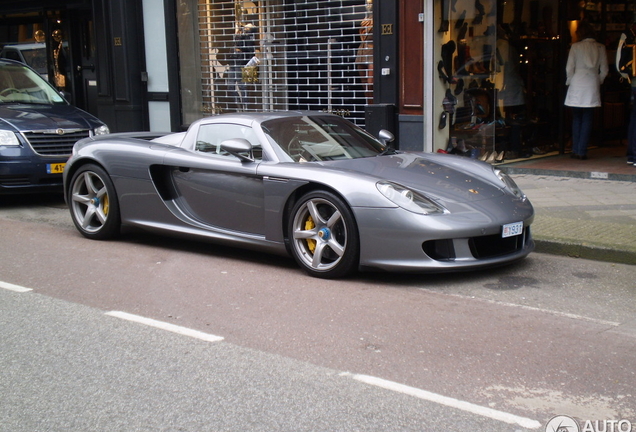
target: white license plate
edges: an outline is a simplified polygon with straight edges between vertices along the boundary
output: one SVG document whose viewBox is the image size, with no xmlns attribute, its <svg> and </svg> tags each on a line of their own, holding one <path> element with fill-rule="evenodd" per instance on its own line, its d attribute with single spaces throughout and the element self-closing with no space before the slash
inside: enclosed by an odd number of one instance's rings
<svg viewBox="0 0 636 432">
<path fill-rule="evenodd" d="M 516 223 L 512 223 L 504 225 L 503 224 L 502 238 L 510 237 L 515 236 L 522 234 L 523 230 L 523 222 L 514 222 Z"/>
</svg>

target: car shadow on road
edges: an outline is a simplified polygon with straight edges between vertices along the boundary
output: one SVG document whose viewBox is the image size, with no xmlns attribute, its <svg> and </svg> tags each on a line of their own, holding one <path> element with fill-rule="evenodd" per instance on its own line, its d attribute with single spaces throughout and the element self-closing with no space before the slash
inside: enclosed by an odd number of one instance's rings
<svg viewBox="0 0 636 432">
<path fill-rule="evenodd" d="M 361 283 L 383 284 L 408 288 L 439 287 L 458 285 L 467 283 L 488 285 L 491 289 L 500 290 L 509 290 L 531 285 L 535 283 L 536 279 L 528 276 L 520 276 L 528 273 L 534 267 L 531 256 L 518 261 L 488 268 L 437 273 L 405 273 L 371 272 L 359 273 L 354 277 Z M 491 284 L 495 276 L 500 282 L 496 284 Z"/>
<path fill-rule="evenodd" d="M 504 282 L 491 289 L 506 290 L 513 289 L 523 284 L 532 284 L 531 280 L 521 281 L 518 275 L 531 267 L 531 258 L 496 267 L 460 272 L 455 270 L 447 273 L 407 273 L 374 271 L 356 272 L 345 279 L 350 283 L 370 284 L 409 288 L 418 287 L 442 286 L 452 284 L 491 282 L 494 275 Z M 292 257 L 241 248 L 198 239 L 190 239 L 167 235 L 160 235 L 135 228 L 123 227 L 122 234 L 116 241 L 138 244 L 154 248 L 160 248 L 204 255 L 214 258 L 230 259 L 239 262 L 256 264 L 293 272 L 299 277 L 312 279 L 299 268 Z M 12 210 L 31 209 L 35 206 L 59 209 L 68 209 L 62 193 L 4 195 L 0 200 L 0 209 Z M 68 226 L 72 227 L 70 217 Z"/>
<path fill-rule="evenodd" d="M 518 275 L 528 273 L 533 267 L 531 257 L 514 262 L 489 268 L 463 271 L 456 271 L 441 273 L 411 273 L 372 271 L 356 272 L 345 278 L 348 283 L 383 285 L 407 288 L 438 287 L 468 283 L 492 283 L 493 277 L 497 277 L 501 282 L 490 287 L 495 290 L 509 290 L 533 284 L 534 278 Z M 299 268 L 292 257 L 234 247 L 213 242 L 162 235 L 158 235 L 134 228 L 124 228 L 122 235 L 118 241 L 123 241 L 151 247 L 200 254 L 212 258 L 219 258 L 228 259 L 245 264 L 251 263 L 260 266 L 265 266 L 279 269 L 283 271 L 293 271 L 300 278 L 314 279 Z"/>
<path fill-rule="evenodd" d="M 35 205 L 40 206 L 59 208 L 67 208 L 64 198 L 63 192 L 57 193 L 22 194 L 9 194 L 0 196 L 0 209 L 15 209 L 25 207 L 31 208 Z"/>
</svg>

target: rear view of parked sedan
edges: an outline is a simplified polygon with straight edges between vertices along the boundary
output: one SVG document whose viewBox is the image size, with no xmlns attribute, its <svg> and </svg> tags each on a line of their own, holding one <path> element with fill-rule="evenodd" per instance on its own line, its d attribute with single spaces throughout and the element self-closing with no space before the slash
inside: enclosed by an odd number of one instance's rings
<svg viewBox="0 0 636 432">
<path fill-rule="evenodd" d="M 198 120 L 185 132 L 154 137 L 143 133 L 88 138 L 77 143 L 65 171 L 65 194 L 73 220 L 80 233 L 89 239 L 109 239 L 118 235 L 122 224 L 161 233 L 185 236 L 291 256 L 306 272 L 315 277 L 338 278 L 357 270 L 417 272 L 443 272 L 475 269 L 509 263 L 526 257 L 535 246 L 529 230 L 535 213 L 531 204 L 509 176 L 485 163 L 460 156 L 396 151 L 387 144 L 391 135 L 383 130 L 381 142 L 339 116 L 308 112 L 276 112 L 222 115 Z"/>
</svg>

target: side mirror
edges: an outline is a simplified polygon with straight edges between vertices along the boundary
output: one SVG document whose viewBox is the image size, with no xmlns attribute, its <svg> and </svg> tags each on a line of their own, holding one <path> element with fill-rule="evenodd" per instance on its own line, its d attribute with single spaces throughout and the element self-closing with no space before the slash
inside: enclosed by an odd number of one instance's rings
<svg viewBox="0 0 636 432">
<path fill-rule="evenodd" d="M 248 140 L 241 138 L 235 138 L 223 141 L 220 145 L 221 150 L 226 151 L 232 155 L 237 157 L 243 161 L 253 162 L 254 160 L 252 156 L 252 144 Z"/>
<path fill-rule="evenodd" d="M 393 134 L 389 131 L 385 129 L 383 129 L 379 131 L 378 137 L 382 143 L 386 146 L 390 143 L 394 141 L 395 138 Z"/>
</svg>

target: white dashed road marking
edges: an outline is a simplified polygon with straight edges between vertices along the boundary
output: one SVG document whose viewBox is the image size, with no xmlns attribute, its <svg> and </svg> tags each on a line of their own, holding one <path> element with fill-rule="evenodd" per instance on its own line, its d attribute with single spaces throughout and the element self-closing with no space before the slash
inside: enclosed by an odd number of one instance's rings
<svg viewBox="0 0 636 432">
<path fill-rule="evenodd" d="M 224 338 L 195 330 L 148 318 L 119 311 L 106 312 L 106 315 L 142 324 L 160 329 L 187 336 L 210 342 L 215 342 L 222 341 Z"/>
<path fill-rule="evenodd" d="M 16 292 L 28 292 L 33 290 L 31 288 L 27 288 L 20 286 L 0 281 L 0 288 Z"/>
<path fill-rule="evenodd" d="M 383 379 L 366 375 L 352 374 L 344 372 L 340 375 L 349 377 L 358 381 L 378 387 L 397 392 L 424 400 L 464 411 L 484 417 L 510 424 L 515 424 L 530 429 L 536 429 L 541 427 L 541 423 L 535 420 L 477 405 L 464 401 L 437 394 Z"/>
<path fill-rule="evenodd" d="M 542 424 L 535 420 L 477 405 L 471 403 L 390 381 L 368 375 L 354 374 L 344 372 L 339 375 L 371 385 L 460 410 L 484 417 L 510 424 L 515 424 L 530 429 L 538 429 Z M 164 322 L 120 311 L 109 311 L 105 315 L 149 326 L 205 341 L 212 342 L 224 341 L 223 337 L 210 334 Z M 0 288 L 21 293 L 32 291 L 32 289 L 0 281 Z"/>
</svg>

